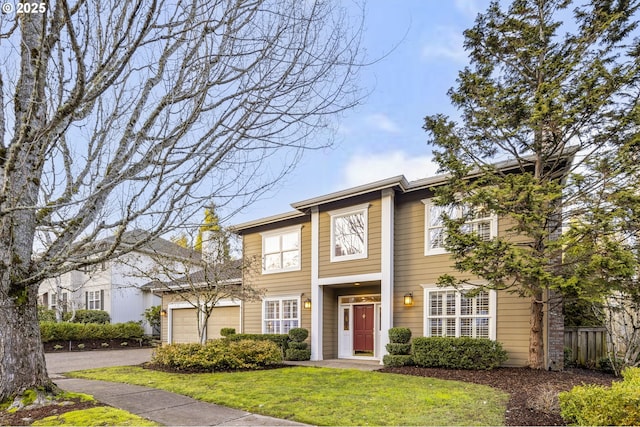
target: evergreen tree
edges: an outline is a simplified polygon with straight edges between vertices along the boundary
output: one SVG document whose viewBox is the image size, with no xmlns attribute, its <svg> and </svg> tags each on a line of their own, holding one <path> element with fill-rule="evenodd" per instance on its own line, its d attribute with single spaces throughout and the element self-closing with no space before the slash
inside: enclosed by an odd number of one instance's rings
<svg viewBox="0 0 640 427">
<path fill-rule="evenodd" d="M 573 2 L 566 0 L 514 0 L 505 12 L 496 1 L 477 18 L 474 27 L 465 32 L 465 47 L 469 52 L 471 64 L 459 73 L 456 87 L 448 91 L 452 102 L 460 112 L 460 122 L 455 122 L 443 115 L 426 116 L 424 128 L 429 134 L 435 157 L 443 171 L 452 174 L 449 183 L 438 191 L 440 205 L 457 204 L 467 207 L 459 217 L 443 215 L 447 230 L 446 246 L 459 274 L 441 276 L 439 284 L 455 287 L 469 282 L 468 273 L 483 279 L 485 288 L 511 291 L 531 300 L 529 366 L 544 369 L 543 310 L 550 297 L 566 286 L 569 279 L 562 275 L 562 225 L 570 211 L 561 206 L 569 206 L 578 195 L 567 190 L 566 175 L 585 158 L 637 140 L 640 66 L 638 41 L 631 38 L 637 27 L 638 1 L 595 0 L 569 10 Z M 466 223 L 479 213 L 489 213 L 499 217 L 500 235 L 488 240 L 485 234 L 470 232 Z M 495 162 L 507 159 L 514 160 L 510 168 L 498 167 Z M 571 21 L 564 25 L 561 19 L 570 17 Z M 578 161 L 569 164 L 576 152 Z"/>
<path fill-rule="evenodd" d="M 199 227 L 194 246 L 194 249 L 201 252 L 210 252 L 205 256 L 214 257 L 216 262 L 223 262 L 230 259 L 230 252 L 229 233 L 220 226 L 218 216 L 215 212 L 215 207 L 206 208 L 203 216 L 205 216 L 203 224 Z"/>
</svg>

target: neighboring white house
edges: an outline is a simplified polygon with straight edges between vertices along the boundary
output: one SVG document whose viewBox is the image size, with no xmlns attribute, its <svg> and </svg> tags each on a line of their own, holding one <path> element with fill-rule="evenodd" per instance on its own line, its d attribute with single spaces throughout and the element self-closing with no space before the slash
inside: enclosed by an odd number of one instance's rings
<svg viewBox="0 0 640 427">
<path fill-rule="evenodd" d="M 167 258 L 175 259 L 175 269 L 184 268 L 186 262 L 192 261 L 196 263 L 200 258 L 200 253 L 180 246 L 163 238 L 157 238 L 136 249 L 118 257 L 95 265 L 82 271 L 72 271 L 55 278 L 44 281 L 39 287 L 39 303 L 52 310 L 60 302 L 63 306 L 63 310 L 68 311 L 75 309 L 103 310 L 109 313 L 112 323 L 143 320 L 143 314 L 146 309 L 161 304 L 161 297 L 142 287 L 149 282 L 151 277 L 163 280 L 161 271 L 158 267 L 158 257 L 166 267 Z M 133 231 L 124 234 L 121 246 L 133 245 L 146 236 L 144 231 Z M 113 243 L 113 239 L 109 238 L 96 243 L 97 245 Z M 145 325 L 145 332 L 152 333 L 150 325 Z"/>
</svg>

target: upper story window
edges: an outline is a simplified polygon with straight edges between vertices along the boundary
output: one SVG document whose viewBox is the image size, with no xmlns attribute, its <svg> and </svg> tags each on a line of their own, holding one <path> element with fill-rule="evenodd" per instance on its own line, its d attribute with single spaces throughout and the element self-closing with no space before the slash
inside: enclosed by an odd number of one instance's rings
<svg viewBox="0 0 640 427">
<path fill-rule="evenodd" d="M 493 239 L 497 234 L 497 217 L 484 209 L 475 208 L 472 213 L 469 208 L 461 205 L 453 205 L 439 206 L 434 203 L 432 199 L 426 199 L 422 201 L 425 205 L 425 255 L 443 254 L 447 252 L 444 246 L 446 237 L 446 231 L 442 217 L 445 214 L 452 218 L 459 218 L 471 213 L 470 219 L 463 226 L 463 231 L 478 234 L 483 240 L 487 241 Z"/>
<path fill-rule="evenodd" d="M 300 270 L 301 266 L 300 256 L 301 236 L 301 226 L 296 226 L 278 230 L 262 234 L 262 247 L 263 273 L 273 273 Z"/>
<path fill-rule="evenodd" d="M 368 204 L 357 206 L 328 212 L 331 218 L 331 249 L 330 258 L 332 262 L 356 259 L 367 258 L 368 236 Z"/>
<path fill-rule="evenodd" d="M 475 293 L 468 293 L 469 289 L 460 291 L 453 288 L 434 288 L 425 288 L 425 336 L 440 337 L 464 337 L 496 339 L 496 293 L 492 290 L 482 290 Z"/>
</svg>

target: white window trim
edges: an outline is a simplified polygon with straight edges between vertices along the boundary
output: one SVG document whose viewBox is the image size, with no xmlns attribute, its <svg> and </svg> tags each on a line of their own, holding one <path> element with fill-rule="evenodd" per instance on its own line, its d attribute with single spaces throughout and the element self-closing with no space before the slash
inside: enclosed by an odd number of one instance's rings
<svg viewBox="0 0 640 427">
<path fill-rule="evenodd" d="M 424 293 L 423 320 L 423 334 L 426 338 L 430 336 L 429 319 L 429 292 L 456 291 L 456 313 L 454 317 L 456 318 L 456 336 L 460 337 L 460 323 L 458 320 L 462 317 L 460 313 L 460 299 L 461 297 L 460 290 L 470 290 L 475 288 L 472 286 L 466 286 L 459 289 L 452 287 L 440 287 L 434 284 L 422 285 Z M 496 340 L 497 334 L 497 291 L 488 289 L 487 291 L 489 295 L 489 315 L 465 316 L 463 317 L 489 317 L 489 339 Z M 442 316 L 432 316 L 435 317 L 444 317 Z"/>
<path fill-rule="evenodd" d="M 279 311 L 280 309 L 279 318 L 281 322 L 285 319 L 282 318 L 282 312 L 283 308 L 282 303 L 283 300 L 297 300 L 297 309 L 296 318 L 298 322 L 298 326 L 296 327 L 301 327 L 301 295 L 286 295 L 284 296 L 277 296 L 267 297 L 263 298 L 262 302 L 261 315 L 261 329 L 263 334 L 268 334 L 265 327 L 265 308 L 266 302 L 275 301 L 280 301 Z"/>
<path fill-rule="evenodd" d="M 88 292 L 87 299 L 87 310 L 100 310 L 101 300 L 101 295 L 100 290 L 96 290 L 94 291 L 86 291 Z M 97 308 L 89 308 L 92 306 L 96 306 L 97 304 Z"/>
<path fill-rule="evenodd" d="M 445 248 L 441 248 L 429 249 L 430 212 L 430 208 L 434 206 L 433 198 L 430 198 L 421 200 L 425 206 L 424 225 L 424 256 L 445 254 L 449 253 Z M 487 218 L 490 222 L 490 238 L 492 239 L 497 236 L 498 232 L 498 216 L 494 214 Z"/>
<path fill-rule="evenodd" d="M 368 256 L 368 209 L 371 205 L 368 203 L 363 204 L 346 208 L 329 211 L 327 212 L 330 216 L 330 262 L 337 262 L 361 259 L 366 259 Z M 359 213 L 363 213 L 364 217 L 364 253 L 338 256 L 335 255 L 335 234 L 334 219 Z"/>
<path fill-rule="evenodd" d="M 262 274 L 270 274 L 297 271 L 301 270 L 302 259 L 301 236 L 302 225 L 298 225 L 261 233 L 262 240 Z M 298 259 L 299 261 L 297 266 L 289 268 L 283 268 L 271 270 L 265 270 L 265 263 L 266 259 L 265 250 L 265 239 L 269 237 L 278 236 L 291 233 L 297 232 L 298 240 Z M 280 253 L 282 253 L 282 246 L 280 249 Z"/>
</svg>

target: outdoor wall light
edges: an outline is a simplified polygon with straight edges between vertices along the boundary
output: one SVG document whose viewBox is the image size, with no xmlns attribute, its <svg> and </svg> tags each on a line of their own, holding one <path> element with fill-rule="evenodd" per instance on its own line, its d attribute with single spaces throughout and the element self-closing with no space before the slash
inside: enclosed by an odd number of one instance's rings
<svg viewBox="0 0 640 427">
<path fill-rule="evenodd" d="M 303 303 L 304 310 L 305 309 L 310 309 L 311 307 L 311 300 L 308 298 L 307 297 Z"/>
<path fill-rule="evenodd" d="M 163 317 L 167 316 L 167 311 L 164 309 L 162 309 L 160 313 L 161 316 Z"/>
<path fill-rule="evenodd" d="M 403 302 L 405 306 L 412 306 L 413 304 L 413 297 L 412 293 L 408 293 L 404 295 L 404 297 Z"/>
</svg>

